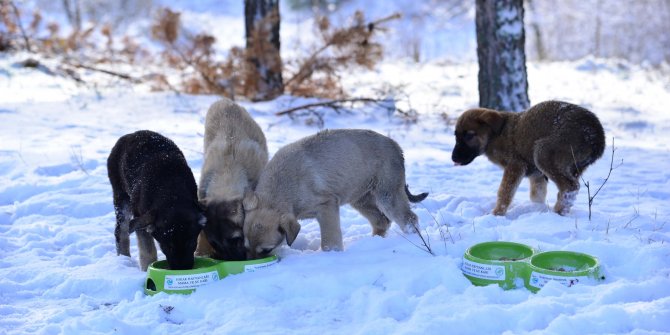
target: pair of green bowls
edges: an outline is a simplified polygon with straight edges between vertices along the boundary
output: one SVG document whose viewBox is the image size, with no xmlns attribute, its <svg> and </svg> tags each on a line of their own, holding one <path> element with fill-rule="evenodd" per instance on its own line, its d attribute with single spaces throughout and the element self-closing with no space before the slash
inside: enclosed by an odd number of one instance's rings
<svg viewBox="0 0 670 335">
<path fill-rule="evenodd" d="M 534 293 L 538 291 L 549 282 L 554 281 L 569 287 L 590 280 L 600 281 L 605 279 L 599 260 L 595 257 L 582 253 L 567 251 L 557 251 L 537 252 L 529 246 L 519 243 L 500 241 L 496 242 L 486 242 L 474 245 L 465 251 L 461 269 L 463 273 L 474 285 L 481 286 L 496 284 L 505 289 L 511 289 L 524 287 Z"/>
<path fill-rule="evenodd" d="M 202 257 L 196 257 L 194 261 L 194 265 L 193 269 L 187 270 L 170 270 L 166 260 L 162 260 L 154 262 L 148 267 L 144 290 L 145 294 L 152 295 L 162 292 L 170 294 L 190 294 L 198 287 L 221 280 L 229 275 L 250 272 L 255 272 L 273 265 L 278 262 L 278 258 L 274 255 L 266 258 L 243 261 L 224 261 Z"/>
</svg>

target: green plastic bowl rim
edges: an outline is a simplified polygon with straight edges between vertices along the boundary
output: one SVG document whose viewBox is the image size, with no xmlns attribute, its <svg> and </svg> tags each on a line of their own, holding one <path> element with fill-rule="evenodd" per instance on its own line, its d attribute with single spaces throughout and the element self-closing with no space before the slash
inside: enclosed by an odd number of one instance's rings
<svg viewBox="0 0 670 335">
<path fill-rule="evenodd" d="M 530 258 L 529 263 L 531 270 L 547 274 L 562 276 L 586 275 L 598 269 L 600 265 L 599 259 L 597 257 L 584 253 L 572 251 L 545 251 L 547 252 L 542 252 L 535 255 Z M 549 269 L 537 264 L 538 260 L 542 260 L 549 257 L 555 256 L 556 255 L 585 259 L 589 267 L 581 270 L 567 271 L 561 271 Z"/>
<path fill-rule="evenodd" d="M 535 255 L 535 251 L 532 247 L 522 243 L 503 241 L 490 241 L 476 244 L 468 248 L 465 253 L 466 257 L 472 261 L 479 262 L 491 262 L 497 264 L 503 264 L 507 263 L 514 262 L 524 261 L 529 259 Z M 504 246 L 525 249 L 531 253 L 527 256 L 525 258 L 519 259 L 502 260 L 498 259 L 489 259 L 480 257 L 473 254 L 473 250 L 474 251 L 481 248 L 491 247 L 494 246 Z"/>
</svg>

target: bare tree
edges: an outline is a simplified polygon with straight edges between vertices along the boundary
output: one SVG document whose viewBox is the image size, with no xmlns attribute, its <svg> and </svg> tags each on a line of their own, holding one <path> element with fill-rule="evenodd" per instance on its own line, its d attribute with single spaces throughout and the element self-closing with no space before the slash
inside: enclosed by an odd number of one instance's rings
<svg viewBox="0 0 670 335">
<path fill-rule="evenodd" d="M 81 8 L 78 0 L 63 0 L 62 2 L 69 22 L 73 26 L 76 31 L 81 31 L 82 25 L 81 12 Z"/>
<path fill-rule="evenodd" d="M 523 22 L 524 11 L 523 6 L 523 0 L 476 0 L 476 17 L 477 49 L 479 64 L 479 83 L 480 107 L 509 111 L 523 111 L 529 107 L 528 89 L 525 54 L 525 32 Z"/>
<path fill-rule="evenodd" d="M 245 0 L 246 55 L 247 63 L 245 87 L 245 95 L 255 100 L 270 100 L 283 93 L 284 88 L 282 76 L 282 61 L 280 55 L 280 40 L 279 31 L 280 25 L 279 0 Z"/>
<path fill-rule="evenodd" d="M 529 22 L 529 26 L 533 35 L 537 54 L 537 59 L 541 61 L 546 59 L 547 57 L 543 39 L 542 31 L 540 27 L 540 20 L 538 12 L 535 8 L 534 4 L 534 0 L 527 0 L 527 3 L 532 14 L 531 22 Z"/>
</svg>

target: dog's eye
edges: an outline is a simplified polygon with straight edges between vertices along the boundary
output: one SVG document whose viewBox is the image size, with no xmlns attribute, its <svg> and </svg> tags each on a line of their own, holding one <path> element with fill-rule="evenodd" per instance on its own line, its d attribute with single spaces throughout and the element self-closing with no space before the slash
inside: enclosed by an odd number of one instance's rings
<svg viewBox="0 0 670 335">
<path fill-rule="evenodd" d="M 258 248 L 260 249 L 259 252 L 260 255 L 266 255 L 271 253 L 274 248 Z"/>
<path fill-rule="evenodd" d="M 474 132 L 470 131 L 466 132 L 463 136 L 463 138 L 466 142 L 467 141 L 471 140 L 474 136 L 475 135 Z"/>
</svg>

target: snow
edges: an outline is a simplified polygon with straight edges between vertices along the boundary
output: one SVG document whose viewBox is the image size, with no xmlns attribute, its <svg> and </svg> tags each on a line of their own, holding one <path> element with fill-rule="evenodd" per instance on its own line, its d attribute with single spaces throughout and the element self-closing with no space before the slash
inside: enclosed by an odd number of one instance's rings
<svg viewBox="0 0 670 335">
<path fill-rule="evenodd" d="M 477 105 L 477 64 L 472 62 L 454 64 L 436 61 L 422 64 L 387 59 L 373 71 L 356 70 L 343 78 L 352 96 L 365 96 L 382 87 L 407 94 L 397 106 L 419 112 L 418 122 L 411 123 L 376 106 L 362 106 L 344 114 L 321 109 L 325 128 L 369 128 L 393 138 L 404 148 L 408 183 L 412 193 L 431 192 L 427 199 L 413 207 L 436 255 L 425 252 L 417 235 L 403 236 L 395 223 L 386 238 L 373 237 L 367 221 L 348 205 L 340 211 L 345 250 L 340 253 L 319 251 L 320 237 L 317 221 L 305 220 L 293 246 L 279 249 L 280 263 L 261 271 L 230 276 L 187 295 L 143 295 L 144 272 L 139 271 L 136 237 L 131 237 L 131 258 L 116 255 L 111 187 L 107 178 L 106 159 L 118 137 L 139 129 L 152 129 L 172 139 L 181 148 L 198 181 L 200 175 L 205 112 L 218 97 L 151 93 L 148 89 L 107 78 L 98 78 L 108 85 L 80 86 L 67 79 L 12 65 L 27 55 L 0 55 L 0 334 L 166 334 L 346 333 L 369 334 L 515 334 L 612 333 L 651 334 L 670 333 L 670 209 L 670 137 L 670 82 L 653 71 L 621 62 L 590 58 L 572 62 L 528 63 L 529 95 L 532 103 L 559 98 L 589 108 L 602 120 L 608 140 L 604 155 L 583 174 L 594 192 L 608 174 L 613 153 L 615 170 L 594 201 L 590 222 L 586 188 L 582 186 L 567 217 L 551 212 L 558 191 L 550 182 L 546 205 L 530 202 L 528 181 L 523 181 L 505 217 L 491 216 L 502 171 L 482 156 L 467 166 L 452 166 L 453 122 L 463 111 Z M 606 281 L 598 283 L 581 283 L 570 288 L 550 282 L 535 295 L 524 288 L 505 291 L 496 286 L 474 287 L 460 271 L 463 254 L 468 247 L 483 241 L 514 241 L 542 250 L 570 250 L 598 256 L 605 269 Z M 270 102 L 241 102 L 265 131 L 271 156 L 283 145 L 319 131 L 304 118 L 276 117 L 275 111 L 313 100 L 284 96 Z"/>
<path fill-rule="evenodd" d="M 497 31 L 498 34 L 511 38 L 520 38 L 523 30 L 523 20 L 519 19 L 519 14 L 517 9 L 513 6 L 505 7 L 500 6 L 503 8 L 498 9 L 497 16 L 499 17 L 498 22 L 500 26 Z"/>
</svg>

